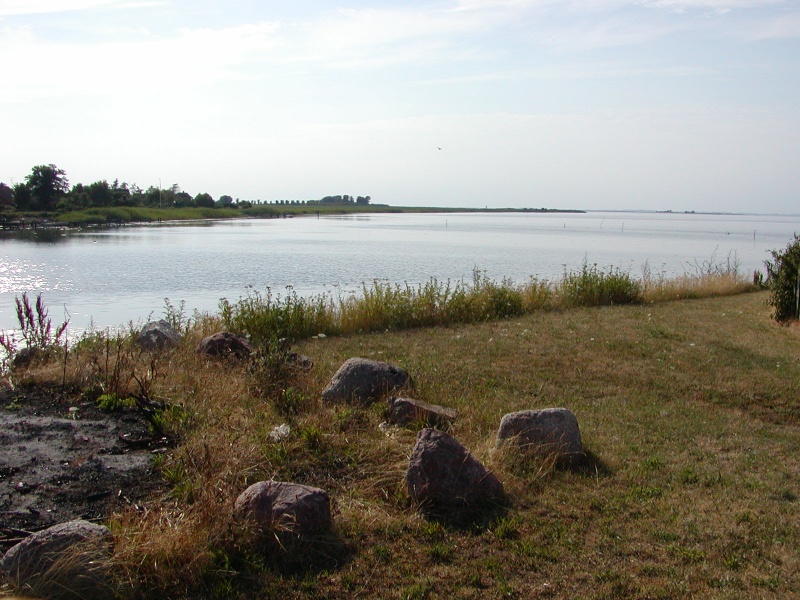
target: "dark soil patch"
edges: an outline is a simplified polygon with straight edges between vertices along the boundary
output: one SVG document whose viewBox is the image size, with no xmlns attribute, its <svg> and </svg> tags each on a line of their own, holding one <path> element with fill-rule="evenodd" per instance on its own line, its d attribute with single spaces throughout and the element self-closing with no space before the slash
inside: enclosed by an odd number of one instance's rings
<svg viewBox="0 0 800 600">
<path fill-rule="evenodd" d="M 166 450 L 167 440 L 152 436 L 147 418 L 141 411 L 129 408 L 113 412 L 100 411 L 93 402 L 61 390 L 32 387 L 0 392 L 0 553 L 30 532 L 73 519 L 104 520 L 113 510 L 128 506 L 139 507 L 142 502 L 165 488 L 161 478 L 153 466 L 154 455 Z"/>
</svg>

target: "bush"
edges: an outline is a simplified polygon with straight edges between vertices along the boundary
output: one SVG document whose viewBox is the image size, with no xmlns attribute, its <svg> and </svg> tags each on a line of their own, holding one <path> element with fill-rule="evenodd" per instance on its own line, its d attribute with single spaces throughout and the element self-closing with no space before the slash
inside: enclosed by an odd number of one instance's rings
<svg viewBox="0 0 800 600">
<path fill-rule="evenodd" d="M 770 298 L 768 302 L 774 309 L 773 318 L 780 322 L 800 318 L 800 311 L 798 305 L 800 301 L 800 238 L 796 233 L 793 239 L 783 251 L 771 250 L 773 261 L 765 261 L 768 277 L 768 286 L 770 290 Z"/>
<path fill-rule="evenodd" d="M 642 283 L 636 280 L 628 273 L 612 267 L 606 272 L 598 270 L 597 265 L 589 265 L 585 260 L 580 270 L 576 272 L 565 272 L 561 284 L 562 303 L 564 307 L 593 306 L 639 303 L 643 301 L 642 292 Z"/>
</svg>

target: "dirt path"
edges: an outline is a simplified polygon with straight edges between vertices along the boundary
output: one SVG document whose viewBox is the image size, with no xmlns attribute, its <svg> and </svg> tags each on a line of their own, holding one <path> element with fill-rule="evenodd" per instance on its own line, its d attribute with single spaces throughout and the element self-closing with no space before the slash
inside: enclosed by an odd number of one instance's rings
<svg viewBox="0 0 800 600">
<path fill-rule="evenodd" d="M 65 396 L 60 390 L 31 389 L 4 390 L 0 395 L 0 552 L 28 533 L 76 518 L 102 520 L 113 509 L 125 504 L 135 505 L 162 488 L 162 482 L 152 466 L 154 454 L 164 450 L 165 440 L 152 438 L 148 422 L 140 412 L 132 409 L 109 413 L 98 410 L 93 403 Z"/>
</svg>

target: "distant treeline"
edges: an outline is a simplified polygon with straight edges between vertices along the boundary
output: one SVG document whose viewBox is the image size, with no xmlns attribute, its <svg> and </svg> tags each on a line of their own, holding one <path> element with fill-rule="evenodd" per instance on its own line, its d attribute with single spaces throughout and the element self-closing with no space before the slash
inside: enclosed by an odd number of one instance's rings
<svg viewBox="0 0 800 600">
<path fill-rule="evenodd" d="M 89 184 L 80 183 L 70 186 L 65 171 L 52 164 L 35 166 L 23 182 L 10 186 L 0 181 L 0 209 L 14 209 L 22 211 L 64 212 L 96 208 L 119 207 L 181 208 L 248 208 L 262 204 L 287 205 L 322 204 L 327 205 L 348 204 L 368 205 L 371 200 L 370 196 L 357 196 L 346 195 L 326 196 L 317 200 L 282 200 L 270 201 L 234 199 L 231 195 L 223 195 L 216 199 L 204 192 L 192 195 L 182 190 L 178 184 L 165 188 L 153 186 L 144 189 L 135 184 L 121 183 L 116 178 L 110 185 L 106 179 Z"/>
</svg>

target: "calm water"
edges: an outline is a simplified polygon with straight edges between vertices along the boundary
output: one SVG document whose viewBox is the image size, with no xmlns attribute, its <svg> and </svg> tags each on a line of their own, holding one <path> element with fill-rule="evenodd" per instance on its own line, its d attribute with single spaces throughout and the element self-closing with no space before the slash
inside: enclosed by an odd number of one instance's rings
<svg viewBox="0 0 800 600">
<path fill-rule="evenodd" d="M 674 275 L 694 271 L 712 258 L 721 263 L 735 256 L 744 274 L 762 268 L 769 250 L 784 248 L 800 225 L 800 217 L 617 213 L 579 214 L 410 214 L 322 217 L 140 226 L 75 233 L 15 233 L 0 237 L 0 329 L 15 328 L 14 297 L 24 292 L 34 295 L 41 292 L 55 322 L 69 316 L 73 328 L 114 326 L 163 316 L 166 297 L 176 304 L 185 299 L 187 309 L 215 312 L 222 296 L 234 300 L 246 294 L 249 287 L 283 293 L 290 284 L 299 294 L 351 292 L 374 280 L 417 284 L 433 278 L 470 281 L 476 267 L 495 280 L 507 277 L 522 283 L 532 276 L 557 280 L 566 268 L 577 269 L 585 259 L 603 268 L 615 266 L 639 276 L 645 262 L 653 272 Z"/>
</svg>

